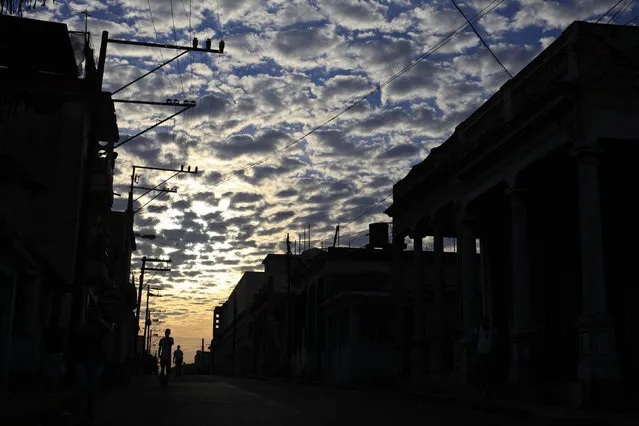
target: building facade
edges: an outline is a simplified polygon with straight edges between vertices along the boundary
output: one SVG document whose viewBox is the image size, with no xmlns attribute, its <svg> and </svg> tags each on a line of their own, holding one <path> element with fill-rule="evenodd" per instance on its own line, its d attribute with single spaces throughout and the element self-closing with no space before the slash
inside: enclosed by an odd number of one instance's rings
<svg viewBox="0 0 639 426">
<path fill-rule="evenodd" d="M 266 283 L 266 277 L 263 272 L 253 271 L 246 271 L 243 275 L 220 310 L 220 328 L 215 330 L 213 348 L 213 363 L 216 374 L 233 375 L 254 375 L 256 366 L 255 359 L 254 332 L 254 321 L 251 309 L 255 296 Z"/>
<path fill-rule="evenodd" d="M 109 257 L 107 239 L 110 229 L 109 217 L 113 196 L 114 143 L 119 138 L 113 103 L 109 94 L 101 92 L 88 35 L 68 32 L 67 25 L 0 15 L 0 35 L 5 41 L 0 48 L 0 78 L 4 88 L 0 97 L 0 156 L 6 166 L 0 184 L 8 202 L 0 204 L 0 220 L 7 231 L 4 236 L 12 243 L 4 247 L 5 259 L 23 259 L 10 268 L 5 268 L 0 285 L 7 299 L 3 301 L 2 330 L 12 337 L 3 356 L 0 381 L 5 390 L 12 376 L 17 386 L 30 386 L 50 373 L 59 375 L 69 363 L 74 363 L 74 355 L 70 349 L 74 329 L 85 320 L 87 309 L 101 310 L 99 296 L 114 285 L 108 267 Z M 110 332 L 113 326 L 102 316 L 101 324 Z M 46 40 L 46 48 L 42 48 L 42 40 Z"/>
<path fill-rule="evenodd" d="M 442 237 L 457 239 L 463 330 L 457 338 L 459 379 L 470 381 L 473 357 L 473 332 L 482 314 L 490 317 L 504 339 L 508 369 L 504 380 L 523 394 L 543 399 L 574 394 L 587 400 L 622 396 L 638 378 L 637 359 L 637 312 L 633 305 L 637 290 L 631 270 L 634 248 L 619 243 L 618 235 L 631 240 L 635 231 L 622 226 L 630 219 L 617 187 L 626 182 L 637 145 L 637 68 L 633 54 L 639 45 L 638 28 L 575 22 L 561 36 L 458 127 L 450 138 L 393 187 L 393 204 L 386 212 L 393 218 L 394 248 L 399 252 L 407 235 L 417 242 L 428 235 L 435 239 L 435 271 L 442 252 Z"/>
</svg>

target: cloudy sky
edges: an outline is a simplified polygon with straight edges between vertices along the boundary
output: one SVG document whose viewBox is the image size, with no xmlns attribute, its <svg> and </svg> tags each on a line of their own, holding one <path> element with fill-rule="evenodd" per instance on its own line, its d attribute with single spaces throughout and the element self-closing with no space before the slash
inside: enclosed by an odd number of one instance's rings
<svg viewBox="0 0 639 426">
<path fill-rule="evenodd" d="M 158 197 L 136 214 L 136 232 L 157 234 L 155 241 L 140 240 L 134 266 L 139 270 L 141 255 L 172 257 L 172 273 L 146 277 L 162 297 L 152 301 L 156 314 L 186 348 L 187 362 L 202 337 L 211 340 L 212 307 L 224 301 L 244 270 L 262 270 L 261 262 L 267 253 L 283 251 L 287 231 L 294 240 L 309 223 L 314 247 L 330 240 L 336 223 L 342 224 L 342 243 L 365 245 L 368 222 L 389 220 L 382 212 L 391 202 L 392 185 L 448 136 L 456 126 L 503 84 L 508 77 L 471 30 L 458 31 L 465 21 L 450 0 L 154 0 L 58 1 L 25 16 L 67 23 L 70 30 L 84 30 L 84 9 L 89 12 L 88 26 L 97 55 L 103 29 L 113 38 L 186 45 L 196 36 L 202 46 L 209 37 L 215 46 L 223 38 L 227 46 L 223 55 L 193 52 L 117 94 L 115 98 L 160 101 L 168 99 L 195 100 L 198 106 L 118 149 L 116 192 L 123 194 L 114 207 L 123 211 L 132 164 L 163 167 L 198 166 L 201 174 L 177 176 L 166 183 L 179 192 Z M 575 20 L 597 21 L 617 0 L 459 0 L 459 6 L 469 18 L 481 14 L 476 27 L 508 69 L 514 75 Z M 109 44 L 104 89 L 111 92 L 173 56 L 177 51 Z M 176 112 L 175 108 L 116 104 L 121 140 Z M 639 6 L 625 0 L 601 22 L 628 23 L 639 13 Z M 172 173 L 140 171 L 140 186 L 153 186 L 170 177 Z M 437 46 L 441 47 L 406 72 L 389 81 L 413 61 Z M 151 193 L 135 202 L 139 208 L 151 199 Z"/>
</svg>

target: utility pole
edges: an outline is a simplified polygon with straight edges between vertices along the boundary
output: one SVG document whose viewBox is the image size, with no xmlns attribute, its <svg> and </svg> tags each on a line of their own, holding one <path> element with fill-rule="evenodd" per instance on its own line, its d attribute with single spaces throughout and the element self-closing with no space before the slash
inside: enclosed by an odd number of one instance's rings
<svg viewBox="0 0 639 426">
<path fill-rule="evenodd" d="M 152 322 L 149 306 L 149 296 L 158 297 L 162 297 L 158 294 L 149 293 L 151 288 L 148 284 L 147 286 L 146 314 L 145 331 L 146 352 L 150 354 L 151 344 L 151 330 Z"/>
<path fill-rule="evenodd" d="M 85 17 L 85 43 L 89 44 L 88 43 L 89 41 L 88 22 L 88 17 L 92 15 L 89 15 L 88 10 L 85 9 L 85 10 L 81 12 Z"/>
<path fill-rule="evenodd" d="M 287 233 L 286 243 L 287 257 L 286 255 L 287 278 L 287 297 L 286 308 L 287 330 L 287 372 L 290 376 L 292 368 L 291 369 L 292 346 L 292 328 L 291 295 L 291 248 L 289 234 Z"/>
<path fill-rule="evenodd" d="M 172 49 L 181 51 L 182 52 L 169 60 L 154 68 L 150 71 L 126 84 L 113 93 L 116 93 L 147 76 L 189 52 L 198 52 L 223 54 L 225 45 L 224 40 L 220 40 L 218 49 L 211 49 L 211 43 L 208 39 L 204 48 L 199 48 L 195 38 L 192 46 L 182 46 L 126 40 L 112 39 L 107 31 L 103 31 L 99 58 L 98 61 L 98 78 L 97 85 L 99 90 L 102 90 L 102 85 L 104 73 L 107 51 L 107 46 L 109 43 L 136 46 L 144 46 L 156 48 Z M 139 133 L 115 145 L 114 148 L 119 147 L 153 128 L 195 106 L 195 102 L 191 101 L 183 101 L 181 105 L 178 100 L 170 99 L 165 103 L 140 101 L 135 101 L 119 99 L 113 102 L 123 102 L 156 105 L 181 106 L 183 108 L 167 118 Z"/>
<path fill-rule="evenodd" d="M 137 328 L 136 332 L 134 336 L 134 343 L 133 347 L 135 356 L 137 356 L 137 351 L 139 327 L 140 313 L 142 293 L 144 286 L 144 276 L 146 271 L 167 272 L 172 270 L 169 268 L 149 268 L 146 266 L 147 262 L 158 262 L 171 263 L 171 259 L 148 258 L 145 256 L 143 256 L 142 261 L 142 265 L 139 283 L 138 294 L 138 301 L 136 309 L 136 318 Z M 148 292 L 147 294 L 147 307 L 148 305 Z M 146 324 L 145 326 L 145 333 L 146 331 Z"/>
<path fill-rule="evenodd" d="M 166 188 L 162 189 L 158 187 L 176 176 L 183 173 L 192 174 L 198 174 L 198 167 L 196 166 L 192 172 L 190 165 L 185 170 L 183 164 L 180 169 L 174 169 L 168 168 L 133 165 L 132 170 L 129 192 L 129 195 L 127 209 L 131 212 L 132 216 L 140 210 L 134 211 L 133 208 L 133 193 L 134 189 L 139 189 L 147 191 L 142 196 L 147 194 L 152 191 L 156 191 L 160 193 L 176 193 L 178 190 Z M 139 175 L 136 175 L 136 169 L 154 170 L 174 172 L 174 175 L 173 175 L 154 187 L 148 188 L 150 187 L 134 186 L 139 180 Z"/>
<path fill-rule="evenodd" d="M 143 286 L 144 276 L 144 272 L 146 269 L 146 263 L 147 259 L 145 255 L 142 259 L 142 266 L 139 281 L 138 298 L 136 308 L 136 317 L 137 329 L 134 336 L 134 342 L 133 346 L 134 350 L 134 357 L 137 357 L 137 348 L 139 328 L 140 309 L 141 305 L 141 301 Z"/>
<path fill-rule="evenodd" d="M 145 347 L 143 349 L 144 354 L 149 353 L 149 341 L 150 333 L 146 333 L 148 329 L 150 332 L 150 320 L 149 305 L 150 285 L 147 285 L 146 302 L 145 319 L 145 323 L 143 335 L 144 337 L 143 339 Z"/>
</svg>

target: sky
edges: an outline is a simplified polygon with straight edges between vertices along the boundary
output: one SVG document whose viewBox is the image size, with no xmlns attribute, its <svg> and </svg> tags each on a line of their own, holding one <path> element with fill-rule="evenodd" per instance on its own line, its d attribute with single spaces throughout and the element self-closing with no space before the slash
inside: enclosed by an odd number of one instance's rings
<svg viewBox="0 0 639 426">
<path fill-rule="evenodd" d="M 69 30 L 84 31 L 86 10 L 89 15 L 87 23 L 97 57 L 102 31 L 117 39 L 189 45 L 196 36 L 201 46 L 210 38 L 214 49 L 222 38 L 226 44 L 224 55 L 192 52 L 116 94 L 113 98 L 163 102 L 167 99 L 194 100 L 198 105 L 117 149 L 115 192 L 123 195 L 115 200 L 114 209 L 125 210 L 132 165 L 173 168 L 198 166 L 199 174 L 180 174 L 164 184 L 178 193 L 163 194 L 149 203 L 154 193 L 136 200 L 135 232 L 157 235 L 155 241 L 139 239 L 133 265 L 138 276 L 142 256 L 171 257 L 171 273 L 146 274 L 145 280 L 159 296 L 151 299 L 152 315 L 159 329 L 171 328 L 177 344 L 182 344 L 188 363 L 204 337 L 208 347 L 212 333 L 212 308 L 224 302 L 244 271 L 263 270 L 261 263 L 267 253 L 284 253 L 287 232 L 294 242 L 310 223 L 313 247 L 331 244 L 336 223 L 341 223 L 341 242 L 356 247 L 367 243 L 367 223 L 390 220 L 383 212 L 392 203 L 392 185 L 447 138 L 458 125 L 510 78 L 470 29 L 460 29 L 466 21 L 450 0 L 152 0 L 58 1 L 25 13 L 25 17 L 67 23 Z M 573 21 L 598 21 L 617 1 L 609 0 L 459 0 L 458 5 L 468 18 L 483 14 L 474 26 L 511 74 L 515 74 L 546 47 Z M 177 54 L 176 50 L 108 44 L 103 90 L 114 91 Z M 176 107 L 115 104 L 121 141 L 176 113 Z M 602 19 L 602 23 L 635 24 L 639 8 L 632 0 L 624 0 Z M 154 186 L 173 175 L 169 172 L 139 170 L 138 186 Z M 423 55 L 427 57 L 403 73 L 404 68 Z"/>
</svg>

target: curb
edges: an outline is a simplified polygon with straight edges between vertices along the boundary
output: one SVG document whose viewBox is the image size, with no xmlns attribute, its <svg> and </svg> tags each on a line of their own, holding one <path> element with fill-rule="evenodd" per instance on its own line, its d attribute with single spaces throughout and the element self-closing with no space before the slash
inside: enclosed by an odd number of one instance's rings
<svg viewBox="0 0 639 426">
<path fill-rule="evenodd" d="M 427 400 L 462 406 L 466 408 L 506 417 L 511 417 L 520 420 L 532 420 L 537 421 L 541 424 L 552 426 L 558 425 L 565 426 L 610 426 L 633 425 L 639 424 L 635 421 L 630 420 L 602 418 L 595 416 L 589 416 L 585 413 L 561 414 L 542 413 L 532 408 L 515 407 L 507 406 L 494 401 L 483 401 L 477 399 L 447 394 L 441 394 L 421 392 L 406 390 L 400 390 L 400 394 L 409 396 L 418 397 Z"/>
<path fill-rule="evenodd" d="M 603 418 L 594 414 L 589 416 L 587 412 L 563 413 L 557 413 L 541 412 L 535 408 L 511 406 L 501 403 L 497 400 L 488 400 L 451 394 L 421 391 L 391 387 L 386 390 L 397 392 L 399 395 L 467 408 L 474 410 L 505 417 L 510 417 L 514 420 L 537 422 L 542 425 L 557 426 L 636 426 L 639 422 L 626 419 Z M 283 385 L 290 384 L 330 388 L 337 389 L 366 390 L 375 389 L 363 386 L 345 385 L 299 380 L 292 380 L 264 377 L 253 377 L 251 378 L 266 383 L 279 384 Z"/>
</svg>

